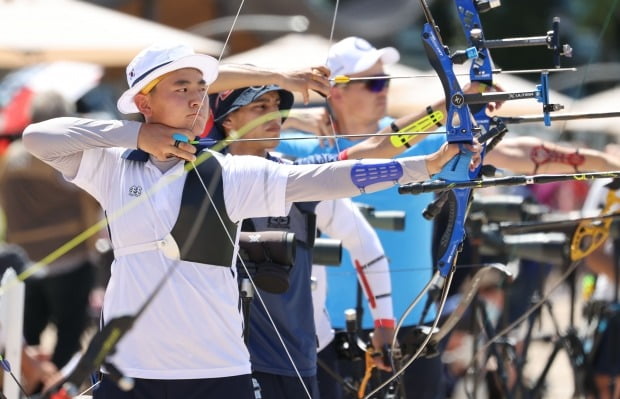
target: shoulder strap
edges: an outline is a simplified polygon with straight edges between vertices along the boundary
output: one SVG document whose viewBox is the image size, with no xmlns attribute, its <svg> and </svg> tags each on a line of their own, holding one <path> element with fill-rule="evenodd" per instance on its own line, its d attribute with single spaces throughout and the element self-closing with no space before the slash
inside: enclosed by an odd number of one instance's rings
<svg viewBox="0 0 620 399">
<path fill-rule="evenodd" d="M 210 157 L 189 172 L 183 190 L 180 213 L 171 233 L 179 246 L 182 260 L 200 263 L 230 267 L 232 264 L 237 231 L 237 224 L 230 220 L 226 211 L 223 193 L 223 183 L 221 175 L 221 166 L 215 155 Z M 197 174 L 199 173 L 206 186 L 213 203 L 207 196 Z"/>
</svg>

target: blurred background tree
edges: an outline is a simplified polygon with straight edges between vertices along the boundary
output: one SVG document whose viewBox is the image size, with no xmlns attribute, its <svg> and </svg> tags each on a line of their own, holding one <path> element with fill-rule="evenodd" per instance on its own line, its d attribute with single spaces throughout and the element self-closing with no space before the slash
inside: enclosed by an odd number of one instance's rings
<svg viewBox="0 0 620 399">
<path fill-rule="evenodd" d="M 565 93 L 578 98 L 608 88 L 619 81 L 618 75 L 609 74 L 608 81 L 602 76 L 596 76 L 597 82 L 590 82 L 589 69 L 594 63 L 620 63 L 620 11 L 617 0 L 600 0 L 592 3 L 580 0 L 550 0 L 546 1 L 534 0 L 502 1 L 501 6 L 481 15 L 486 39 L 495 39 L 528 36 L 541 36 L 551 29 L 553 17 L 557 16 L 561 18 L 560 29 L 561 43 L 569 43 L 574 49 L 573 58 L 562 58 L 562 64 L 566 67 L 577 67 L 581 70 L 582 78 L 575 79 L 576 86 L 560 89 Z M 526 48 L 493 49 L 492 54 L 495 63 L 503 69 L 514 69 L 547 68 L 552 67 L 552 56 L 545 47 L 524 47 Z M 432 11 L 446 42 L 455 49 L 464 47 L 465 43 L 454 5 L 452 0 L 435 0 L 432 4 Z M 534 75 L 530 79 L 538 79 Z"/>
<path fill-rule="evenodd" d="M 583 75 L 568 77 L 572 81 L 561 86 L 571 86 L 559 90 L 569 95 L 580 97 L 605 89 L 620 81 L 620 71 L 614 75 L 613 68 L 595 72 L 599 81 L 609 74 L 609 82 L 590 83 L 592 72 L 583 69 L 587 64 L 620 62 L 620 21 L 619 0 L 504 0 L 499 7 L 481 15 L 486 39 L 545 35 L 551 28 L 553 16 L 561 17 L 560 31 L 562 43 L 569 43 L 574 49 L 573 58 L 561 60 L 566 67 L 580 67 Z M 392 45 L 401 51 L 403 63 L 422 69 L 429 69 L 420 38 L 420 28 L 424 21 L 418 0 L 340 0 L 334 35 L 336 40 L 351 35 L 363 36 L 378 47 Z M 191 0 L 88 0 L 94 3 L 121 10 L 185 30 L 195 24 L 234 15 L 240 2 L 227 0 L 207 0 L 198 4 Z M 305 0 L 293 2 L 289 0 L 253 0 L 245 2 L 241 14 L 303 15 L 310 21 L 306 32 L 328 36 L 337 0 Z M 552 55 L 543 47 L 522 48 L 494 49 L 492 53 L 495 63 L 505 69 L 552 68 Z M 446 44 L 453 50 L 462 49 L 465 43 L 453 0 L 427 0 Z M 255 47 L 284 33 L 275 30 L 271 31 L 236 32 L 229 44 L 229 54 Z M 536 76 L 528 76 L 534 81 Z M 574 86 L 583 86 L 577 90 Z"/>
</svg>

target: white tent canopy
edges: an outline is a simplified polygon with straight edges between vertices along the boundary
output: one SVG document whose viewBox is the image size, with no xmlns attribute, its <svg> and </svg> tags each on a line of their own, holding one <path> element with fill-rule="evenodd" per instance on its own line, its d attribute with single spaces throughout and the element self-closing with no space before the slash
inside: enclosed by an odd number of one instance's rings
<svg viewBox="0 0 620 399">
<path fill-rule="evenodd" d="M 318 35 L 298 34 L 290 34 L 253 49 L 224 58 L 222 62 L 227 63 L 250 64 L 261 67 L 283 70 L 301 69 L 325 64 L 329 46 L 329 41 Z M 318 102 L 323 101 L 321 97 L 315 93 L 311 93 L 311 102 Z M 301 101 L 301 97 L 298 97 L 298 93 L 294 93 L 297 101 Z"/>
<path fill-rule="evenodd" d="M 289 34 L 257 48 L 225 58 L 223 63 L 246 63 L 263 67 L 287 70 L 308 68 L 312 66 L 325 65 L 330 45 L 330 41 L 318 35 L 298 34 Z M 412 97 L 407 95 L 407 91 L 401 91 L 398 86 L 404 86 L 404 82 L 413 79 L 399 79 L 392 82 L 388 101 L 390 114 L 397 115 L 403 114 L 402 110 L 406 107 L 410 108 L 415 107 Z M 393 75 L 415 75 L 423 73 L 416 69 L 401 64 L 397 64 L 386 67 L 386 71 Z M 315 93 L 311 93 L 311 102 L 322 103 L 324 99 Z M 437 99 L 442 95 L 441 85 L 436 77 L 439 89 L 437 93 Z M 296 101 L 300 102 L 302 98 L 295 93 Z"/>
<path fill-rule="evenodd" d="M 41 62 L 59 61 L 57 60 L 91 62 L 106 66 L 124 66 L 142 49 L 155 42 L 164 41 L 184 42 L 194 47 L 196 51 L 218 56 L 223 46 L 218 42 L 102 7 L 75 0 L 0 0 L 0 68 L 15 68 Z"/>
<path fill-rule="evenodd" d="M 575 113 L 593 113 L 616 112 L 620 112 L 620 86 L 595 94 L 574 102 L 566 107 L 566 112 Z M 614 118 L 592 119 L 583 119 L 571 121 L 566 123 L 566 130 L 583 131 L 610 134 L 620 136 L 620 116 Z"/>
</svg>

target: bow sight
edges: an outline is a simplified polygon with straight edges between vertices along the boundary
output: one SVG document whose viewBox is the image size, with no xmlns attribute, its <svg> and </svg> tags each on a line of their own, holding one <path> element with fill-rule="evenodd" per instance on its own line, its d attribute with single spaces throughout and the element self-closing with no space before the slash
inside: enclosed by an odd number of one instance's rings
<svg viewBox="0 0 620 399">
<path fill-rule="evenodd" d="M 559 27 L 561 19 L 554 17 L 551 28 L 546 35 L 526 37 L 486 40 L 483 33 L 482 26 L 478 13 L 487 11 L 500 5 L 500 1 L 484 1 L 456 0 L 458 14 L 461 21 L 464 33 L 471 47 L 463 51 L 456 52 L 451 56 L 453 63 L 459 64 L 463 63 L 469 59 L 473 59 L 470 71 L 470 77 L 472 81 L 492 83 L 493 64 L 488 50 L 492 48 L 502 48 L 540 46 L 545 46 L 553 52 L 553 65 L 556 69 L 561 67 L 560 56 L 572 57 L 572 47 L 567 44 L 560 45 Z M 534 91 L 510 93 L 491 93 L 465 94 L 465 103 L 470 105 L 530 98 L 534 98 L 543 104 L 543 111 L 545 126 L 551 126 L 550 112 L 564 109 L 562 105 L 549 103 L 548 72 L 544 70 L 541 74 L 541 82 Z M 476 122 L 488 129 L 489 118 L 485 113 L 484 106 L 474 111 Z"/>
<path fill-rule="evenodd" d="M 554 68 L 560 68 L 560 56 L 572 57 L 572 47 L 568 44 L 564 44 L 560 45 L 559 34 L 560 17 L 553 17 L 552 30 L 550 30 L 543 36 L 537 36 L 518 38 L 511 38 L 491 40 L 485 40 L 482 33 L 482 29 L 478 28 L 474 28 L 470 30 L 470 41 L 478 48 L 488 48 L 486 49 L 497 48 L 524 47 L 535 46 L 544 46 L 553 51 L 553 60 Z"/>
</svg>

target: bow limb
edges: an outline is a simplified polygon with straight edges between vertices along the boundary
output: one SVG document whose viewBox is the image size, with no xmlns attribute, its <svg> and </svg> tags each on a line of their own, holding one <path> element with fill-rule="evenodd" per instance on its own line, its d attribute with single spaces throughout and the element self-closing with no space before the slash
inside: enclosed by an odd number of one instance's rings
<svg viewBox="0 0 620 399">
<path fill-rule="evenodd" d="M 458 15 L 466 38 L 469 46 L 474 46 L 471 35 L 472 29 L 479 29 L 480 37 L 484 41 L 484 35 L 478 11 L 476 6 L 473 0 L 455 0 Z M 477 55 L 472 61 L 470 68 L 470 81 L 481 83 L 489 87 L 493 87 L 493 73 L 494 71 L 493 62 L 488 48 L 482 47 L 476 49 Z M 485 131 L 489 130 L 490 119 L 486 111 L 486 104 L 481 104 L 471 109 L 477 124 L 482 127 Z"/>
<path fill-rule="evenodd" d="M 481 285 L 486 278 L 494 274 L 500 274 L 504 278 L 511 280 L 514 275 L 502 264 L 489 264 L 482 267 L 463 285 L 462 290 L 463 293 L 460 301 L 456 308 L 444 322 L 438 331 L 432 333 L 432 340 L 435 345 L 440 342 L 457 324 L 461 319 L 478 291 Z"/>
</svg>

